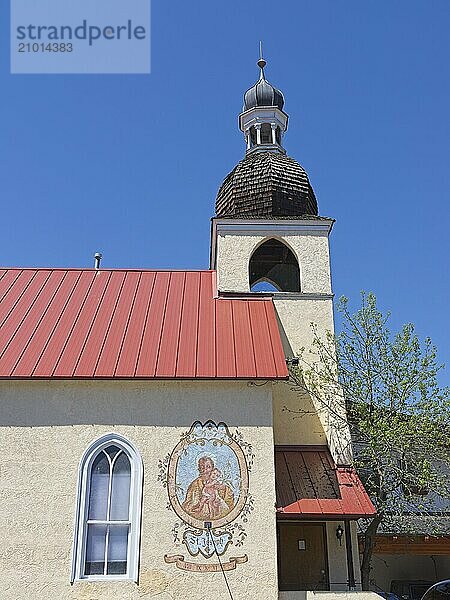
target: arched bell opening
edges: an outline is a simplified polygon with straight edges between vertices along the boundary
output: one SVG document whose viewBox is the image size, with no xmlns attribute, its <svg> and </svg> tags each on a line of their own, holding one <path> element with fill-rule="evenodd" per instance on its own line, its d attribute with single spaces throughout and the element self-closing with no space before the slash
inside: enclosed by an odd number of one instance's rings
<svg viewBox="0 0 450 600">
<path fill-rule="evenodd" d="M 278 143 L 281 147 L 281 132 L 280 127 L 277 127 L 276 129 L 275 136 L 277 145 Z"/>
<path fill-rule="evenodd" d="M 273 145 L 277 144 L 281 146 L 281 128 L 274 123 L 264 123 L 252 126 L 246 131 L 245 136 L 247 143 L 247 148 L 249 149 L 259 145 Z"/>
<path fill-rule="evenodd" d="M 261 144 L 272 144 L 273 142 L 272 133 L 272 129 L 270 123 L 263 123 L 261 126 Z"/>
<path fill-rule="evenodd" d="M 298 262 L 292 251 L 285 244 L 278 240 L 274 239 L 269 239 L 258 247 L 253 254 L 249 263 L 249 282 L 251 291 L 265 291 L 296 292 L 300 292 L 300 271 Z M 276 289 L 269 289 L 271 285 Z M 267 285 L 262 287 L 263 282 Z"/>
</svg>

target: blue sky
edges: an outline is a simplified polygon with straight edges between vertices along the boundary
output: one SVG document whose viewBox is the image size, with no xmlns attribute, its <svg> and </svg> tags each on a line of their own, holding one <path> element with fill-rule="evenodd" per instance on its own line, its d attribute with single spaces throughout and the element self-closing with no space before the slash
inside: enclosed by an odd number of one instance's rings
<svg viewBox="0 0 450 600">
<path fill-rule="evenodd" d="M 9 75 L 9 13 L 6 3 L 1 3 L 0 69 L 2 225 L 0 263 L 10 266 L 92 267 L 94 251 L 104 252 L 103 267 L 208 268 L 209 236 L 215 196 L 222 179 L 244 155 L 244 143 L 236 123 L 244 92 L 257 78 L 258 41 L 263 39 L 267 78 L 284 92 L 291 125 L 284 144 L 290 154 L 306 168 L 318 198 L 320 213 L 337 219 L 331 238 L 334 293 L 347 295 L 357 304 L 359 289 L 374 290 L 382 308 L 391 310 L 393 327 L 413 320 L 421 336 L 430 335 L 439 348 L 440 359 L 449 362 L 448 319 L 448 268 L 449 124 L 450 86 L 448 74 L 450 5 L 448 0 L 385 0 L 381 2 L 354 0 L 321 0 L 196 2 L 152 2 L 152 71 L 150 75 Z"/>
</svg>

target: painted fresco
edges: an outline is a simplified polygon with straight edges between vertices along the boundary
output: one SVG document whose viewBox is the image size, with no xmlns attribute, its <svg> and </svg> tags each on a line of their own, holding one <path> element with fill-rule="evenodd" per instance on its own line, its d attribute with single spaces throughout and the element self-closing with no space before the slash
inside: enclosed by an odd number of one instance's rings
<svg viewBox="0 0 450 600">
<path fill-rule="evenodd" d="M 246 534 L 242 523 L 247 521 L 248 516 L 253 508 L 253 501 L 249 493 L 249 472 L 254 457 L 250 443 L 246 443 L 238 432 L 231 434 L 225 423 L 216 424 L 211 420 L 203 424 L 198 421 L 193 424 L 188 432 L 182 435 L 180 440 L 171 453 L 159 464 L 160 472 L 159 478 L 167 488 L 169 497 L 169 507 L 174 511 L 181 521 L 176 523 L 173 528 L 174 542 L 183 544 L 192 557 L 202 556 L 207 559 L 225 554 L 230 545 L 237 547 L 243 544 Z M 207 571 L 216 570 L 217 565 L 186 562 L 183 555 L 165 556 L 166 563 L 174 563 L 180 568 L 187 570 Z M 237 557 L 230 557 L 226 564 L 228 569 L 235 569 L 236 565 L 247 561 L 246 555 Z"/>
</svg>

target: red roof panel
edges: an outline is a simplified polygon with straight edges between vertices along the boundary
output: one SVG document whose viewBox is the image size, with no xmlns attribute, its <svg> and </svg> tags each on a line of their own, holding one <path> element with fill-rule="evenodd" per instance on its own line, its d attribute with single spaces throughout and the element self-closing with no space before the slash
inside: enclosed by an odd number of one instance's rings
<svg viewBox="0 0 450 600">
<path fill-rule="evenodd" d="M 91 271 L 83 271 L 80 276 L 73 291 L 68 295 L 62 311 L 58 316 L 56 324 L 47 341 L 42 344 L 42 352 L 39 360 L 32 374 L 35 377 L 52 377 L 56 365 L 62 353 L 83 305 L 85 297 L 94 281 L 95 272 Z M 11 376 L 17 376 L 26 377 L 27 375 L 18 369 L 15 369 Z M 0 340 L 2 339 L 0 330 Z"/>
<path fill-rule="evenodd" d="M 29 311 L 32 309 L 33 305 L 38 299 L 46 281 L 50 275 L 50 271 L 44 272 L 41 271 L 36 273 L 22 292 L 22 285 L 20 285 L 21 292 L 17 302 L 13 302 L 14 288 L 10 289 L 4 302 L 12 306 L 1 327 L 1 341 L 0 356 L 2 356 L 6 350 L 16 334 L 22 335 L 21 325 Z M 21 277 L 19 283 L 22 284 L 24 277 Z M 25 329 L 26 334 L 30 333 L 28 329 Z"/>
<path fill-rule="evenodd" d="M 277 507 L 277 511 L 280 517 L 289 518 L 349 518 L 355 519 L 375 515 L 375 509 L 353 467 L 336 467 L 327 447 L 285 447 L 275 448 L 275 464 Z"/>
<path fill-rule="evenodd" d="M 18 372 L 24 373 L 27 377 L 31 376 L 44 349 L 57 323 L 58 319 L 80 276 L 81 271 L 70 271 L 65 274 L 64 279 L 53 298 L 39 325 L 35 330 L 19 361 L 15 366 Z"/>
<path fill-rule="evenodd" d="M 226 299 L 214 297 L 214 272 L 207 271 L 70 270 L 56 269 L 1 269 L 0 274 L 0 377 L 5 378 L 168 378 L 288 378 L 273 302 L 266 298 Z"/>
<path fill-rule="evenodd" d="M 279 333 L 279 329 L 277 320 L 277 316 L 275 313 L 275 319 L 271 318 L 271 317 L 268 313 L 270 305 L 266 303 L 265 307 L 267 314 L 267 322 L 269 330 L 269 335 L 272 345 L 272 349 L 275 366 L 277 373 L 281 376 L 285 373 L 286 367 L 286 361 L 284 351 Z"/>
<path fill-rule="evenodd" d="M 78 361 L 87 341 L 90 331 L 94 324 L 100 308 L 102 304 L 102 300 L 111 276 L 111 272 L 102 272 L 98 271 L 95 275 L 94 281 L 87 295 L 83 301 L 82 307 L 80 311 L 64 347 L 63 352 L 60 356 L 53 373 L 55 377 L 73 377 Z M 93 362 L 97 358 L 95 344 L 92 347 L 91 355 Z"/>
<path fill-rule="evenodd" d="M 140 273 L 136 272 L 126 272 L 125 279 L 119 295 L 111 298 L 111 300 L 114 304 L 114 310 L 102 351 L 98 358 L 95 376 L 104 377 L 115 377 L 116 369 L 121 352 L 130 314 L 132 310 L 133 303 L 139 281 Z M 120 272 L 113 272 L 113 276 L 117 277 Z"/>
<path fill-rule="evenodd" d="M 255 351 L 255 359 L 258 378 L 265 370 L 277 372 L 276 366 L 274 361 L 273 354 L 272 343 L 270 339 L 270 333 L 267 321 L 267 315 L 265 309 L 266 303 L 259 302 L 249 303 L 250 324 L 253 340 L 253 344 Z"/>
<path fill-rule="evenodd" d="M 125 277 L 125 273 L 118 273 L 116 277 L 110 277 L 107 288 L 98 307 L 97 317 L 92 320 L 92 324 L 74 371 L 74 376 L 79 377 L 91 377 L 94 373 L 105 342 L 105 338 L 109 328 L 116 305 L 114 299 L 118 297 L 124 283 Z"/>
<path fill-rule="evenodd" d="M 182 272 L 171 272 L 170 282 L 166 305 L 159 349 L 156 373 L 156 377 L 171 377 L 176 375 L 176 369 L 178 357 L 178 349 L 181 318 L 186 273 Z"/>
<path fill-rule="evenodd" d="M 203 272 L 199 275 L 201 276 L 199 303 L 199 314 L 198 329 L 197 334 L 199 343 L 197 343 L 197 360 L 196 371 L 198 377 L 216 376 L 216 329 L 215 325 L 216 319 L 216 302 L 210 300 L 214 297 L 213 290 L 213 279 L 210 272 Z"/>
<path fill-rule="evenodd" d="M 235 350 L 232 309 L 232 303 L 227 300 L 218 300 L 216 303 L 216 339 L 221 341 L 216 345 L 217 363 L 217 377 L 225 377 L 227 376 L 236 377 Z"/>
<path fill-rule="evenodd" d="M 8 271 L 2 278 L 0 282 L 0 324 L 1 326 L 9 313 L 17 302 L 23 292 L 33 277 L 35 273 L 26 271 L 21 278 L 22 272 L 20 271 Z M 10 293 L 11 287 L 15 284 L 14 292 Z"/>
<path fill-rule="evenodd" d="M 155 279 L 155 272 L 142 272 L 141 279 L 136 295 L 130 318 L 129 326 L 126 331 L 116 369 L 124 376 L 129 377 L 134 377 L 138 358 L 141 349 L 144 326 L 146 320 Z"/>
<path fill-rule="evenodd" d="M 141 377 L 145 376 L 154 377 L 158 358 L 163 322 L 165 317 L 165 309 L 170 281 L 170 272 L 158 272 L 156 276 L 144 331 L 140 354 L 138 358 L 137 365 L 136 376 Z"/>
<path fill-rule="evenodd" d="M 0 372 L 12 372 L 16 364 L 27 347 L 28 343 L 38 327 L 64 278 L 64 273 L 60 271 L 53 271 L 48 278 L 44 286 L 39 292 L 26 314 L 23 320 L 13 336 L 10 343 L 3 352 L 0 359 Z M 8 330 L 6 324 L 14 321 L 12 313 L 2 329 L 2 333 Z M 6 332 L 5 340 L 9 334 Z M 34 281 L 36 282 L 37 276 Z"/>
<path fill-rule="evenodd" d="M 237 302 L 232 305 L 233 313 L 233 320 L 235 343 L 235 348 L 237 375 L 239 377 L 244 373 L 251 373 L 252 377 L 256 377 L 255 352 L 253 343 L 250 319 L 248 303 Z"/>
<path fill-rule="evenodd" d="M 186 275 L 183 304 L 181 312 L 181 321 L 176 372 L 177 377 L 189 376 L 189 374 L 195 371 L 197 359 L 198 323 L 199 315 L 200 273 L 196 272 L 187 272 Z"/>
</svg>

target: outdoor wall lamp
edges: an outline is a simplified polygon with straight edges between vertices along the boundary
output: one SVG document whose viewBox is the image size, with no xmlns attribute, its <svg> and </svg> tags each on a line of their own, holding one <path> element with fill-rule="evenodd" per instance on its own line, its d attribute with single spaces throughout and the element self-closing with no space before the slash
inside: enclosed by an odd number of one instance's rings
<svg viewBox="0 0 450 600">
<path fill-rule="evenodd" d="M 344 534 L 344 530 L 340 524 L 339 524 L 336 530 L 336 536 L 339 542 L 340 546 L 342 545 L 342 539 Z"/>
<path fill-rule="evenodd" d="M 299 357 L 294 357 L 290 358 L 286 358 L 286 364 L 292 366 L 299 366 Z"/>
</svg>

